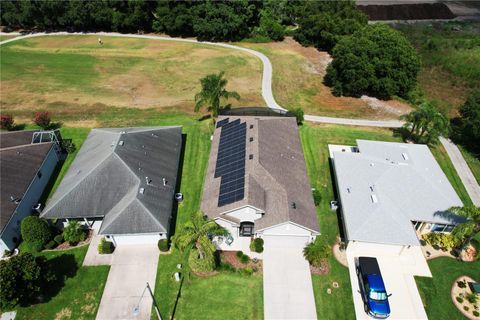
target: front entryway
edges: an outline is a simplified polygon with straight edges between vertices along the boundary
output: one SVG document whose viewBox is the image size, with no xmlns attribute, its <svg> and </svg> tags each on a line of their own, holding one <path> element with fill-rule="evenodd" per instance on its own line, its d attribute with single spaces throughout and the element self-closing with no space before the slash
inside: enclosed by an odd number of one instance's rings
<svg viewBox="0 0 480 320">
<path fill-rule="evenodd" d="M 264 236 L 263 270 L 264 276 L 263 282 L 264 292 L 264 313 L 265 319 L 317 319 L 316 310 L 310 268 L 308 263 L 303 256 L 303 249 L 309 240 L 309 237 L 299 236 L 268 236 Z"/>
</svg>

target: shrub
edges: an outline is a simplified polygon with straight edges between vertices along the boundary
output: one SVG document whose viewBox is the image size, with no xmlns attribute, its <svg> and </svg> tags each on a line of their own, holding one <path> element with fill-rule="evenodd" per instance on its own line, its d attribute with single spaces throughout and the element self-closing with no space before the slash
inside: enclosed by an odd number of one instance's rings
<svg viewBox="0 0 480 320">
<path fill-rule="evenodd" d="M 463 308 L 465 311 L 469 311 L 469 307 L 468 306 L 464 306 Z"/>
<path fill-rule="evenodd" d="M 169 248 L 168 247 L 168 240 L 166 239 L 160 239 L 158 242 L 158 247 L 161 252 L 167 252 Z"/>
<path fill-rule="evenodd" d="M 45 246 L 45 249 L 49 249 L 49 250 L 54 248 L 58 245 L 57 244 L 54 240 L 49 241 Z"/>
<path fill-rule="evenodd" d="M 466 288 L 466 281 L 464 280 L 462 281 L 457 281 L 457 286 L 460 288 Z"/>
<path fill-rule="evenodd" d="M 4 257 L 8 257 L 12 256 L 13 252 L 12 254 L 12 251 L 5 249 L 7 250 L 4 250 L 3 258 Z"/>
<path fill-rule="evenodd" d="M 22 220 L 21 225 L 21 234 L 24 241 L 30 243 L 35 242 L 41 249 L 51 238 L 51 231 L 47 221 L 36 216 L 28 216 Z"/>
<path fill-rule="evenodd" d="M 192 249 L 190 252 L 188 259 L 188 264 L 193 271 L 196 272 L 200 272 L 204 273 L 213 271 L 215 268 L 215 260 L 212 256 L 212 258 L 201 258 L 199 254 L 197 249 Z"/>
<path fill-rule="evenodd" d="M 236 253 L 236 257 L 240 259 L 244 254 L 242 251 L 237 251 Z"/>
<path fill-rule="evenodd" d="M 433 232 L 422 235 L 423 240 L 424 240 L 429 244 L 433 246 L 436 245 L 440 246 L 443 250 L 449 250 L 456 247 L 460 244 L 459 240 L 452 235 L 453 234 L 439 233 L 438 233 Z"/>
<path fill-rule="evenodd" d="M 304 119 L 304 112 L 302 108 L 293 108 L 288 110 L 289 114 L 290 114 L 296 118 L 297 124 L 297 125 L 301 125 L 303 123 Z"/>
<path fill-rule="evenodd" d="M 61 144 L 62 149 L 66 152 L 70 154 L 71 153 L 73 153 L 76 149 L 76 147 L 72 140 L 73 139 L 62 139 Z"/>
<path fill-rule="evenodd" d="M 259 253 L 263 252 L 264 248 L 263 249 L 264 240 L 261 238 L 256 238 L 252 240 L 250 244 L 250 250 L 255 252 Z"/>
<path fill-rule="evenodd" d="M 11 130 L 14 124 L 14 120 L 12 115 L 0 115 L 0 128 L 2 129 Z"/>
<path fill-rule="evenodd" d="M 254 271 L 253 270 L 252 268 L 248 267 L 247 267 L 243 269 L 243 273 L 248 276 L 252 275 Z"/>
<path fill-rule="evenodd" d="M 247 255 L 243 254 L 240 258 L 240 260 L 243 264 L 247 264 L 250 260 L 250 257 Z"/>
<path fill-rule="evenodd" d="M 54 241 L 58 244 L 59 244 L 63 243 L 64 239 L 63 234 L 59 234 L 54 237 Z"/>
<path fill-rule="evenodd" d="M 41 257 L 36 258 L 30 253 L 20 254 L 9 259 L 0 261 L 0 308 L 11 308 L 20 303 L 29 301 L 40 293 L 44 288 L 48 288 L 48 283 L 55 280 L 55 275 L 52 273 L 51 268 L 47 267 L 45 258 Z"/>
<path fill-rule="evenodd" d="M 51 122 L 51 118 L 49 112 L 36 112 L 34 117 L 32 121 L 37 125 L 41 127 L 42 129 L 46 129 L 50 126 Z"/>
<path fill-rule="evenodd" d="M 70 220 L 67 225 L 64 229 L 63 234 L 65 241 L 67 241 L 71 244 L 75 244 L 81 241 L 85 240 L 85 232 L 79 222 L 75 220 Z"/>
<path fill-rule="evenodd" d="M 331 247 L 328 245 L 322 244 L 319 237 L 317 237 L 314 241 L 308 244 L 303 250 L 303 252 L 304 256 L 309 263 L 313 266 L 320 266 L 322 260 L 328 258 L 331 254 Z"/>
<path fill-rule="evenodd" d="M 320 190 L 314 189 L 313 188 L 312 193 L 313 197 L 315 206 L 319 206 L 321 202 L 322 196 Z"/>
<path fill-rule="evenodd" d="M 461 297 L 457 296 L 456 299 L 457 302 L 462 303 L 464 302 L 464 299 Z"/>
<path fill-rule="evenodd" d="M 480 313 L 478 311 L 474 310 L 473 313 L 473 314 L 475 317 L 479 317 L 480 315 Z"/>
<path fill-rule="evenodd" d="M 30 253 L 37 253 L 41 251 L 44 247 L 44 246 L 45 245 L 38 241 L 35 241 L 31 242 L 25 242 L 24 247 L 23 247 L 25 252 Z"/>
<path fill-rule="evenodd" d="M 114 249 L 114 246 L 112 242 L 108 241 L 103 237 L 100 241 L 99 245 L 98 246 L 98 250 L 99 254 L 109 254 L 113 253 Z"/>
<path fill-rule="evenodd" d="M 477 294 L 475 293 L 471 293 L 467 295 L 466 298 L 471 304 L 475 304 L 477 302 L 478 298 Z"/>
</svg>

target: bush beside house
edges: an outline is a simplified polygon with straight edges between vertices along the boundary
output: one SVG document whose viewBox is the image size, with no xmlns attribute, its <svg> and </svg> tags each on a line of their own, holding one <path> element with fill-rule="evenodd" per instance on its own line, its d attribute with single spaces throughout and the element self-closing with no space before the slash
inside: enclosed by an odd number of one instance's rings
<svg viewBox="0 0 480 320">
<path fill-rule="evenodd" d="M 21 225 L 21 233 L 22 237 L 25 242 L 25 246 L 29 252 L 38 252 L 42 250 L 44 246 L 48 243 L 52 236 L 50 228 L 46 220 L 40 218 L 36 216 L 28 216 L 22 220 Z"/>
<path fill-rule="evenodd" d="M 71 245 L 79 242 L 85 240 L 86 235 L 84 230 L 79 222 L 74 220 L 70 220 L 64 229 L 63 234 L 65 241 L 68 241 Z"/>
<path fill-rule="evenodd" d="M 166 239 L 160 239 L 158 242 L 158 247 L 161 252 L 167 252 L 169 249 L 168 244 L 168 240 Z"/>
<path fill-rule="evenodd" d="M 99 254 L 109 254 L 113 253 L 114 249 L 114 246 L 112 242 L 108 241 L 103 237 L 100 241 L 99 245 L 98 246 L 98 250 Z"/>
<path fill-rule="evenodd" d="M 250 244 L 250 250 L 254 252 L 261 253 L 262 253 L 264 249 L 263 244 L 264 246 L 264 240 L 261 238 L 256 238 L 252 240 Z"/>
</svg>

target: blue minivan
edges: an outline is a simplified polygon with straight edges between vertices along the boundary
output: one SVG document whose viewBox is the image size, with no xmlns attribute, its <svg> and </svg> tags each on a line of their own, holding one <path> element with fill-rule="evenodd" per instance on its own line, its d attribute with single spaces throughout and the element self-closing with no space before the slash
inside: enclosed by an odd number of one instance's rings
<svg viewBox="0 0 480 320">
<path fill-rule="evenodd" d="M 376 258 L 370 257 L 359 257 L 356 269 L 359 282 L 360 290 L 364 304 L 365 312 L 371 316 L 378 319 L 384 319 L 389 317 L 390 313 L 390 308 L 388 298 L 391 294 L 387 294 L 387 293 Z"/>
</svg>

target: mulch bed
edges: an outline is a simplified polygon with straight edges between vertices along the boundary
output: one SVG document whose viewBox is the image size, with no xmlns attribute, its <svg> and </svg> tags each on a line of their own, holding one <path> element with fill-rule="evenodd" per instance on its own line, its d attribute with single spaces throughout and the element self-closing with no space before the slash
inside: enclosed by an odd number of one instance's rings
<svg viewBox="0 0 480 320">
<path fill-rule="evenodd" d="M 249 267 L 255 270 L 256 274 L 257 273 L 262 271 L 262 261 L 258 259 L 256 263 L 251 258 L 248 263 L 244 264 L 238 259 L 236 255 L 236 251 L 222 251 L 221 254 L 221 260 L 226 263 L 230 264 L 232 266 L 236 269 L 243 269 Z"/>
<path fill-rule="evenodd" d="M 81 241 L 75 245 L 70 245 L 67 241 L 60 244 L 54 249 L 52 250 L 65 250 L 84 245 L 89 244 L 93 236 L 93 230 L 88 230 L 88 233 L 86 239 L 83 241 Z"/>
<path fill-rule="evenodd" d="M 328 260 L 323 260 L 320 264 L 320 266 L 314 266 L 310 265 L 310 269 L 313 274 L 320 275 L 324 275 L 328 274 L 330 270 L 330 266 L 329 265 Z"/>
</svg>

